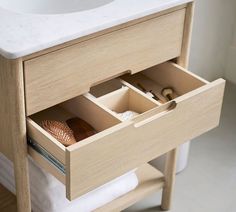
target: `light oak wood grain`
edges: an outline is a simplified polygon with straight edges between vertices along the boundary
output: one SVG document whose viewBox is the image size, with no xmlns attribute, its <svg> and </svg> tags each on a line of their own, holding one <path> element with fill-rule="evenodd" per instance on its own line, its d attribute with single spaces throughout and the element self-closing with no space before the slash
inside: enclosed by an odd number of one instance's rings
<svg viewBox="0 0 236 212">
<path fill-rule="evenodd" d="M 164 174 L 165 182 L 162 194 L 162 201 L 161 206 L 162 210 L 170 210 L 173 197 L 173 192 L 174 188 L 176 171 L 177 155 L 178 150 L 177 148 L 172 150 L 166 154 L 165 169 Z"/>
<path fill-rule="evenodd" d="M 94 101 L 94 100 L 91 96 L 91 95 L 86 94 L 88 95 L 77 97 L 61 104 L 61 108 L 62 107 L 68 111 L 76 117 L 80 117 L 92 126 L 93 126 L 98 133 L 103 131 L 120 123 L 121 122 L 118 118 L 113 115 L 111 111 L 104 107 L 102 107 Z"/>
<path fill-rule="evenodd" d="M 157 64 L 176 57 L 180 55 L 182 43 L 183 30 L 185 13 L 185 8 L 175 12 L 165 15 L 113 32 L 77 44 L 24 62 L 25 72 L 26 104 L 27 116 L 79 95 L 88 92 L 91 86 L 127 72 L 135 73 Z"/>
<path fill-rule="evenodd" d="M 47 132 L 39 125 L 41 123 L 38 123 L 34 122 L 31 118 L 27 118 L 27 132 L 29 137 L 35 141 L 42 147 L 47 150 L 47 151 L 58 159 L 61 163 L 65 165 L 65 146 L 63 145 L 58 141 L 51 135 Z"/>
<path fill-rule="evenodd" d="M 185 69 L 182 67 L 174 63 L 170 62 L 167 62 L 154 67 L 153 67 L 142 72 L 145 76 L 152 80 L 152 81 L 158 85 L 160 85 L 161 89 L 165 88 L 166 87 L 172 87 L 177 95 L 178 96 L 182 95 L 200 87 L 209 82 Z"/>
<path fill-rule="evenodd" d="M 101 132 L 79 143 L 66 148 L 39 126 L 39 119 L 45 117 L 40 115 L 35 119 L 31 117 L 27 117 L 28 134 L 66 166 L 66 176 L 35 151 L 29 147 L 29 154 L 45 169 L 66 185 L 68 199 L 73 199 L 153 159 L 160 155 L 169 151 L 166 163 L 165 177 L 159 172 L 147 165 L 139 168 L 137 172 L 141 183 L 137 189 L 96 211 L 118 211 L 122 210 L 155 191 L 165 186 L 163 191 L 162 208 L 168 210 L 171 206 L 175 176 L 176 155 L 177 149 L 171 150 L 177 147 L 185 141 L 195 137 L 218 125 L 225 82 L 221 79 L 210 83 L 189 72 L 182 67 L 187 67 L 188 61 L 194 3 L 189 3 L 133 21 L 38 52 L 18 60 L 6 60 L 0 57 L 0 68 L 3 73 L 0 77 L 0 98 L 8 103 L 0 107 L 0 115 L 6 117 L 8 121 L 0 123 L 0 149 L 9 159 L 14 160 L 19 211 L 30 211 L 30 205 L 26 151 L 25 107 L 24 98 L 23 71 L 22 60 L 25 66 L 26 114 L 30 115 L 54 105 L 84 93 L 92 86 L 125 73 L 130 73 L 134 74 L 154 65 L 177 57 L 177 64 L 165 63 L 142 72 L 135 80 L 146 82 L 151 79 L 147 86 L 153 87 L 159 92 L 163 86 L 173 86 L 176 92 L 175 99 L 177 107 L 169 108 L 174 105 L 170 102 L 163 105 L 147 97 L 148 103 L 135 95 L 131 98 L 140 103 L 137 108 L 153 105 L 158 106 L 129 121 L 124 123 L 106 107 L 105 100 L 117 107 L 116 99 L 109 99 L 109 94 L 98 101 L 89 94 L 85 98 L 88 103 L 83 105 L 83 110 L 76 109 L 76 103 L 79 97 L 71 100 L 63 105 L 70 113 L 87 118 Z M 126 84 L 132 90 L 145 98 L 145 95 L 132 85 Z M 64 110 L 59 117 L 69 117 Z M 86 109 L 92 109 L 91 113 L 86 114 Z M 94 117 L 102 120 L 100 124 Z M 49 110 L 54 110 L 57 106 Z"/>
<path fill-rule="evenodd" d="M 41 124 L 43 120 L 54 120 L 64 122 L 69 119 L 75 117 L 79 117 L 89 123 L 99 132 L 118 124 L 121 122 L 119 119 L 112 115 L 111 111 L 110 111 L 104 107 L 100 107 L 99 105 L 94 103 L 93 100 L 88 97 L 83 96 L 79 96 L 61 104 L 53 107 L 27 118 L 27 124 L 28 136 L 35 142 L 45 149 L 49 153 L 53 156 L 57 158 L 62 164 L 66 165 L 65 160 L 65 153 L 66 147 L 58 141 L 51 135 L 42 128 Z M 33 158 L 36 160 L 38 158 Z"/>
<path fill-rule="evenodd" d="M 158 65 L 133 75 L 125 75 L 120 78 L 128 82 L 140 90 L 139 83 L 148 91 L 152 90 L 160 99 L 159 103 L 164 103 L 168 101 L 162 96 L 161 92 L 163 88 L 168 87 L 173 88 L 173 99 L 180 95 L 182 95 L 188 92 L 198 88 L 208 83 L 207 81 L 190 72 L 182 67 L 174 63 L 170 62 L 165 62 L 165 63 Z"/>
<path fill-rule="evenodd" d="M 107 122 L 105 116 L 116 118 L 105 108 L 106 104 L 102 104 L 102 100 L 108 100 L 111 93 L 97 99 L 89 95 L 83 97 L 79 97 L 62 104 L 72 113 L 79 116 L 83 116 L 88 122 L 93 122 L 97 127 L 106 126 L 103 131 L 97 134 L 69 147 L 65 148 L 66 154 L 63 149 L 62 155 L 65 157 L 67 198 L 73 199 L 119 176 L 132 169 L 157 157 L 157 156 L 167 152 L 181 144 L 187 140 L 193 138 L 218 125 L 224 87 L 224 80 L 220 80 L 210 83 L 191 73 L 177 65 L 170 62 L 145 71 L 146 75 L 150 74 L 155 83 L 164 83 L 173 82 L 176 89 L 181 95 L 175 99 L 177 106 L 176 108 L 168 109 L 172 105 L 172 101 L 161 106 L 157 104 L 154 108 L 147 111 L 130 121 L 122 123 L 118 120 L 110 125 L 103 125 Z M 47 134 L 43 130 L 39 130 L 43 137 Z M 81 108 L 81 98 L 86 100 Z M 35 133 L 38 130 L 37 123 L 35 123 Z M 97 115 L 100 122 L 93 118 Z M 52 141 L 55 149 L 57 142 Z M 108 101 L 117 101 L 115 97 Z M 50 143 L 50 137 L 47 136 L 47 142 Z M 120 93 L 120 90 L 114 92 L 116 95 Z M 173 80 L 178 78 L 178 84 Z M 133 89 L 131 85 L 128 89 Z M 170 75 L 170 79 L 166 76 Z M 137 103 L 141 101 L 137 99 Z M 108 123 L 113 123 L 109 120 Z M 154 130 L 158 127 L 158 130 Z"/>
<path fill-rule="evenodd" d="M 16 77 L 13 70 L 14 66 L 11 62 L 7 60 L 0 56 L 0 103 L 1 101 L 0 108 L 0 118 L 1 116 L 0 125 L 0 151 L 5 154 L 8 158 L 9 159 L 13 161 L 14 155 L 13 157 L 12 144 L 14 142 L 15 136 L 13 129 L 13 128 L 10 127 L 13 125 L 17 125 L 17 123 L 15 123 L 15 116 L 17 112 L 17 110 L 14 105 L 17 100 L 15 96 L 14 91 L 18 88 L 17 85 L 11 85 L 13 84 Z"/>
<path fill-rule="evenodd" d="M 152 109 L 158 106 L 155 102 L 150 100 L 144 95 L 131 88 L 125 87 L 121 89 L 113 92 L 104 96 L 99 98 L 97 101 L 103 105 L 116 113 L 121 113 L 127 111 L 134 111 L 140 114 Z"/>
<path fill-rule="evenodd" d="M 173 196 L 175 180 L 176 169 L 176 165 L 177 161 L 176 159 L 178 151 L 178 148 L 175 149 L 167 153 L 166 157 L 165 172 L 165 176 L 166 180 L 164 190 L 163 188 L 162 200 L 162 204 L 161 206 L 163 210 L 170 210 L 171 208 Z M 192 29 L 193 18 L 194 8 L 194 2 L 192 2 L 187 4 L 187 7 L 185 17 L 184 33 L 182 45 L 181 55 L 177 59 L 178 68 L 182 70 L 186 73 L 187 73 L 187 71 L 182 69 L 187 67 L 188 69 L 189 57 L 190 49 L 190 45 Z M 188 74 L 193 76 L 198 79 L 199 79 L 196 75 L 189 73 Z M 184 67 L 182 68 L 180 67 L 180 66 Z M 207 83 L 206 80 L 205 83 Z"/>
<path fill-rule="evenodd" d="M 192 35 L 193 20 L 194 12 L 195 2 L 190 2 L 192 3 L 188 3 L 187 5 L 185 17 L 184 30 L 182 46 L 181 53 L 180 57 L 178 57 L 177 63 L 181 66 L 185 68 L 187 68 L 188 67 L 190 51 L 190 46 Z"/>
<path fill-rule="evenodd" d="M 29 186 L 28 165 L 27 152 L 26 131 L 25 112 L 24 89 L 23 69 L 23 65 L 21 60 L 9 60 L 4 58 L 0 56 L 0 118 L 1 116 L 0 125 L 0 151 L 4 153 L 7 157 L 13 161 L 14 165 L 14 169 L 16 185 L 17 201 L 17 207 L 19 212 L 27 212 L 31 210 L 30 199 Z"/>
<path fill-rule="evenodd" d="M 149 77 L 144 74 L 144 72 L 139 72 L 139 73 L 132 75 L 126 75 L 121 77 L 123 80 L 129 83 L 133 86 L 138 89 L 142 92 L 144 93 L 140 87 L 139 85 L 141 85 L 143 86 L 141 87 L 146 89 L 144 90 L 151 91 L 157 96 L 159 100 L 155 102 L 157 102 L 160 105 L 167 102 L 167 100 L 162 96 L 161 92 L 163 88 L 160 84 L 158 84 Z M 156 68 L 155 69 L 156 71 Z"/>
<path fill-rule="evenodd" d="M 139 164 L 147 162 L 162 154 L 167 152 L 188 140 L 193 138 L 217 126 L 219 121 L 221 107 L 225 81 L 223 80 L 216 81 L 177 98 L 176 97 L 177 106 L 174 110 L 161 112 L 162 106 L 139 117 L 132 122 L 126 122 L 118 125 L 93 137 L 89 138 L 85 141 L 74 145 L 66 149 L 66 156 L 67 172 L 66 179 L 67 195 L 68 199 L 73 199 L 109 181 L 135 167 Z"/>
<path fill-rule="evenodd" d="M 165 15 L 172 12 L 182 9 L 186 8 L 187 6 L 187 4 L 182 4 L 175 7 L 170 8 L 166 10 L 160 11 L 160 12 L 149 15 L 136 19 L 126 22 L 122 24 L 116 25 L 116 26 L 105 29 L 92 34 L 87 35 L 80 38 L 63 43 L 56 46 L 51 47 L 41 51 L 32 53 L 32 54 L 24 56 L 22 59 L 24 61 L 32 59 L 46 54 L 50 54 L 50 53 L 66 47 L 72 46 L 81 42 L 83 42 L 96 37 L 101 36 L 105 34 L 119 30 L 142 22 L 147 21 L 151 19 L 156 18 L 160 16 Z"/>
</svg>

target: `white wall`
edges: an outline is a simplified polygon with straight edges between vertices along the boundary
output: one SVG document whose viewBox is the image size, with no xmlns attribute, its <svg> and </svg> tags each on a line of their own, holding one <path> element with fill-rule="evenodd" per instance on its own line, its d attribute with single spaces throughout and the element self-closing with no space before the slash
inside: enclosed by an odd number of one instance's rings
<svg viewBox="0 0 236 212">
<path fill-rule="evenodd" d="M 235 20 L 235 25 L 234 29 L 235 28 L 233 40 L 230 47 L 229 46 L 228 58 L 226 66 L 225 75 L 226 79 L 234 83 L 236 83 L 236 22 Z"/>
<path fill-rule="evenodd" d="M 236 21 L 235 19 L 235 24 L 234 29 L 235 27 L 234 34 L 233 45 L 236 46 Z M 236 14 L 236 11 L 235 12 Z"/>
<path fill-rule="evenodd" d="M 213 80 L 219 77 L 223 77 L 226 70 L 226 65 L 228 61 L 228 56 L 229 48 L 232 43 L 233 38 L 234 24 L 236 16 L 236 0 L 196 0 L 196 4 L 194 20 L 192 41 L 190 57 L 190 70 L 209 80 Z M 236 37 L 235 42 L 236 44 Z"/>
</svg>

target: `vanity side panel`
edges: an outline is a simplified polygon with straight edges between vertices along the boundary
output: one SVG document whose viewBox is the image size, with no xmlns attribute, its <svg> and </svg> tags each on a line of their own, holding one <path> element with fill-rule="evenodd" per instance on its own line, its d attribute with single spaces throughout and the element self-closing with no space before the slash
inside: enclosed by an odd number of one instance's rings
<svg viewBox="0 0 236 212">
<path fill-rule="evenodd" d="M 0 56 L 0 151 L 9 159 L 13 162 L 13 149 L 12 145 L 20 134 L 19 133 L 20 129 L 18 129 L 19 123 L 21 121 L 18 114 L 21 112 L 21 108 L 20 101 L 24 103 L 24 95 L 21 90 L 23 86 L 22 81 L 23 83 L 23 70 L 20 74 L 20 61 L 10 60 L 4 58 L 4 57 Z M 24 116 L 24 110 L 23 113 Z"/>
<path fill-rule="evenodd" d="M 27 148 L 26 131 L 25 108 L 24 86 L 23 65 L 21 59 L 11 60 L 6 59 L 0 56 L 0 124 L 0 152 L 4 153 L 9 159 L 13 161 L 14 165 L 14 170 L 16 187 L 17 203 L 17 210 L 20 212 L 31 212 L 31 207 L 29 185 L 28 159 Z"/>
<path fill-rule="evenodd" d="M 126 28 L 109 33 L 80 43 L 27 61 L 24 62 L 25 72 L 26 94 L 27 116 L 79 95 L 87 92 L 92 85 L 96 84 L 127 72 L 135 73 L 155 65 L 176 57 L 180 55 L 181 51 L 185 13 L 185 8 L 180 10 L 130 26 Z"/>
</svg>

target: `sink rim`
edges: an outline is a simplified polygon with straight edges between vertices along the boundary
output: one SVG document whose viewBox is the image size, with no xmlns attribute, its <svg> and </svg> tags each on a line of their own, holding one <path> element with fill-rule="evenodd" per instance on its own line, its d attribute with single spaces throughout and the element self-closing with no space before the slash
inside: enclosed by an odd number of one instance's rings
<svg viewBox="0 0 236 212">
<path fill-rule="evenodd" d="M 34 0 L 32 3 L 32 0 L 21 0 L 20 2 L 17 0 L 2 0 L 0 3 L 0 8 L 7 10 L 11 12 L 22 14 L 41 15 L 62 15 L 78 13 L 85 12 L 91 10 L 97 9 L 101 7 L 105 6 L 115 1 L 116 0 Z"/>
</svg>

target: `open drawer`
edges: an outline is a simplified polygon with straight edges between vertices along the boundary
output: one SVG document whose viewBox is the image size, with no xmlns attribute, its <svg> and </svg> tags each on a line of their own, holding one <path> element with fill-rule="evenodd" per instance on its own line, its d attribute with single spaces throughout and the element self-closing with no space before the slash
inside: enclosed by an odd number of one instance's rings
<svg viewBox="0 0 236 212">
<path fill-rule="evenodd" d="M 27 118 L 28 132 L 29 137 L 36 147 L 39 147 L 48 154 L 48 159 L 55 163 L 57 170 L 53 165 L 55 171 L 51 172 L 66 185 L 67 199 L 72 200 L 121 175 L 175 148 L 186 141 L 195 137 L 217 126 L 219 121 L 225 83 L 222 78 L 211 83 L 185 70 L 179 66 L 171 62 L 167 62 L 132 75 L 125 75 L 118 79 L 110 81 L 92 88 L 90 93 L 75 98 L 33 115 Z M 40 125 L 41 121 L 45 119 L 50 119 L 63 121 L 74 116 L 78 116 L 92 125 L 98 133 L 79 142 L 68 147 L 64 146 L 43 129 Z M 168 100 L 161 95 L 161 90 L 166 87 L 172 87 L 173 91 L 172 100 Z M 127 120 L 122 117 L 121 113 L 130 110 L 137 112 L 133 117 Z M 31 149 L 31 153 L 36 160 L 45 161 Z M 151 97 L 150 92 L 145 94 L 143 87 L 155 95 Z"/>
</svg>

